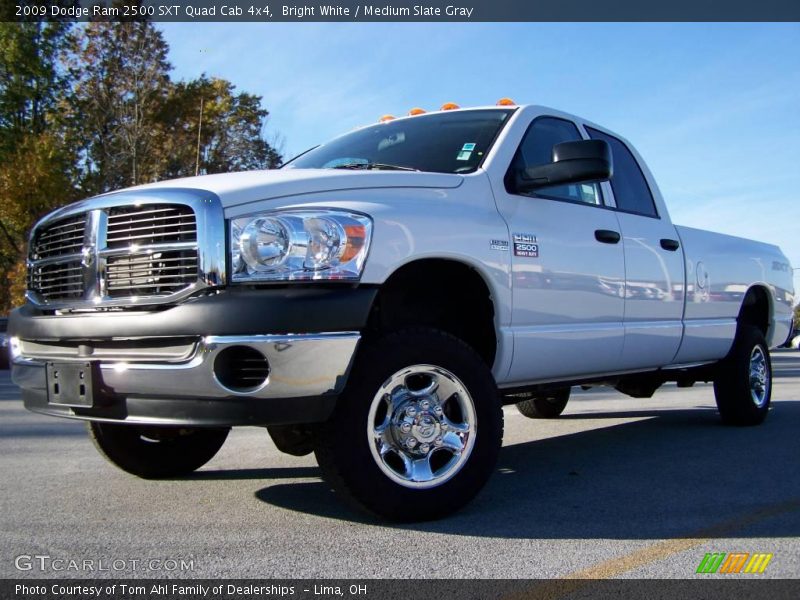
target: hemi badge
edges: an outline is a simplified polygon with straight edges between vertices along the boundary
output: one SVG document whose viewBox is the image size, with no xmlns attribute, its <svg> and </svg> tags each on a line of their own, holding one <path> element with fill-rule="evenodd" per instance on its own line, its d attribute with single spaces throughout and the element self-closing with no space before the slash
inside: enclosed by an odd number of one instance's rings
<svg viewBox="0 0 800 600">
<path fill-rule="evenodd" d="M 539 255 L 539 247 L 537 237 L 532 234 L 523 234 L 513 233 L 514 249 L 514 256 L 537 258 Z"/>
</svg>

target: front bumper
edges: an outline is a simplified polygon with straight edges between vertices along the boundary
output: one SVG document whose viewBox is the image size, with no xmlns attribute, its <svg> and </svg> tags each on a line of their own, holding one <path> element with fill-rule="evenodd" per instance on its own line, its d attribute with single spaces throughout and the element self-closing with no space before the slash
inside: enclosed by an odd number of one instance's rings
<svg viewBox="0 0 800 600">
<path fill-rule="evenodd" d="M 54 315 L 38 314 L 27 307 L 13 312 L 9 330 L 12 337 L 12 380 L 21 387 L 26 408 L 35 412 L 76 419 L 158 425 L 215 426 L 286 424 L 320 422 L 328 419 L 345 384 L 374 294 L 356 289 L 294 291 L 276 290 L 221 294 L 155 313 L 124 314 Z M 91 365 L 93 376 L 91 407 L 49 403 L 47 364 L 81 363 Z M 270 368 L 268 378 L 255 388 L 243 390 L 229 389 L 218 378 L 218 356 L 227 349 L 245 347 L 255 350 L 265 357 Z M 313 326 L 318 332 L 284 333 L 288 329 L 303 330 Z M 335 307 L 346 306 L 346 310 L 329 312 L 325 298 Z M 335 327 L 344 325 L 353 329 L 334 331 Z"/>
<path fill-rule="evenodd" d="M 46 360 L 16 357 L 12 365 L 12 379 L 22 390 L 26 409 L 50 415 L 91 420 L 118 421 L 143 424 L 202 426 L 260 425 L 324 421 L 333 409 L 337 395 L 341 392 L 360 336 L 356 332 L 275 336 L 207 336 L 196 343 L 190 359 L 184 362 L 97 362 L 98 372 L 92 407 L 68 406 L 48 402 Z M 240 392 L 226 389 L 214 374 L 215 359 L 223 349 L 242 346 L 255 349 L 265 356 L 271 370 L 266 381 L 255 390 Z M 58 359 L 57 363 L 84 362 L 79 359 Z"/>
</svg>

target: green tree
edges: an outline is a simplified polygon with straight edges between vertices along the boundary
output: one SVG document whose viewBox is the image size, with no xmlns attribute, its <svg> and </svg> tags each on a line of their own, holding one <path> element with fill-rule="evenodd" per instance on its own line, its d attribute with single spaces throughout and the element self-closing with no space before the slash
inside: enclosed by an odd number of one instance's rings
<svg viewBox="0 0 800 600">
<path fill-rule="evenodd" d="M 59 58 L 66 46 L 69 26 L 61 23 L 18 23 L 0 22 L 0 159 L 13 152 L 28 134 L 40 134 L 55 124 L 53 118 L 58 99 L 66 84 L 66 75 L 59 66 Z"/>
<path fill-rule="evenodd" d="M 74 84 L 67 105 L 67 112 L 74 127 L 73 139 L 79 152 L 81 187 L 89 194 L 99 193 L 132 185 L 153 181 L 159 178 L 160 150 L 163 130 L 158 121 L 170 89 L 167 55 L 168 47 L 160 32 L 149 22 L 94 22 L 81 29 L 73 39 L 73 49 L 70 62 L 70 71 L 74 76 Z"/>
<path fill-rule="evenodd" d="M 59 139 L 47 133 L 27 135 L 14 151 L 0 163 L 0 279 L 0 311 L 4 314 L 12 307 L 23 302 L 24 280 L 28 233 L 37 220 L 46 213 L 74 199 L 75 192 L 68 175 L 69 167 Z"/>
<path fill-rule="evenodd" d="M 237 93 L 233 84 L 223 79 L 202 77 L 198 79 L 173 85 L 161 119 L 162 125 L 165 129 L 162 175 L 166 177 L 176 177 L 278 167 L 282 160 L 279 149 L 268 142 L 264 135 L 268 111 L 261 107 L 261 97 L 243 92 Z"/>
<path fill-rule="evenodd" d="M 70 179 L 71 165 L 64 143 L 64 133 L 58 117 L 59 98 L 68 82 L 68 75 L 61 67 L 60 59 L 66 46 L 69 26 L 59 23 L 4 23 L 0 24 L 0 312 L 6 313 L 10 307 L 21 302 L 24 283 L 24 270 L 28 232 L 35 221 L 45 213 L 74 199 L 76 190 Z"/>
</svg>

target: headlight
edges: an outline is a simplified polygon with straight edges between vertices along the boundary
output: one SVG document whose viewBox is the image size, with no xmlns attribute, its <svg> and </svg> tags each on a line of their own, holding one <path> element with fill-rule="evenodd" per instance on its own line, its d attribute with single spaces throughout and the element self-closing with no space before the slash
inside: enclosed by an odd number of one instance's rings
<svg viewBox="0 0 800 600">
<path fill-rule="evenodd" d="M 368 251 L 373 221 L 368 216 L 339 210 L 309 210 L 298 209 L 266 212 L 230 220 L 230 255 L 233 282 L 300 280 L 359 280 Z"/>
<path fill-rule="evenodd" d="M 290 246 L 290 239 L 289 228 L 276 218 L 258 218 L 247 223 L 241 232 L 238 247 L 241 259 L 252 272 L 269 272 L 279 265 L 287 257 Z"/>
</svg>

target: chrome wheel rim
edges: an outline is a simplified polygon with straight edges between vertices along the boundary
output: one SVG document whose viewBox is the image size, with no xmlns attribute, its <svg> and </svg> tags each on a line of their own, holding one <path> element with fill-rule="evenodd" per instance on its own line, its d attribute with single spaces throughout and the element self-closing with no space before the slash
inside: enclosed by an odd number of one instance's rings
<svg viewBox="0 0 800 600">
<path fill-rule="evenodd" d="M 386 380 L 373 398 L 368 415 L 367 431 L 371 453 L 378 467 L 387 477 L 406 488 L 431 488 L 442 484 L 453 477 L 463 468 L 473 448 L 477 429 L 477 421 L 473 399 L 462 382 L 452 373 L 442 367 L 421 364 L 410 366 L 399 371 Z"/>
<path fill-rule="evenodd" d="M 755 346 L 751 353 L 749 369 L 749 382 L 752 402 L 760 409 L 766 404 L 769 394 L 770 380 L 769 370 L 766 355 L 760 346 Z"/>
</svg>

